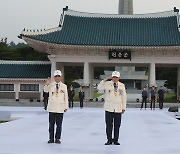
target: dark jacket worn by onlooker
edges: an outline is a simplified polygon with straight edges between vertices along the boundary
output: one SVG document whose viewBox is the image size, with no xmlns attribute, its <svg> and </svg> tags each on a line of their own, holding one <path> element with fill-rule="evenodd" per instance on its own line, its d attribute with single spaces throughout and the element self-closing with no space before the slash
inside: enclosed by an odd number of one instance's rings
<svg viewBox="0 0 180 154">
<path fill-rule="evenodd" d="M 68 94 L 69 100 L 73 100 L 73 99 L 75 95 L 75 91 L 73 90 L 68 90 Z"/>
</svg>

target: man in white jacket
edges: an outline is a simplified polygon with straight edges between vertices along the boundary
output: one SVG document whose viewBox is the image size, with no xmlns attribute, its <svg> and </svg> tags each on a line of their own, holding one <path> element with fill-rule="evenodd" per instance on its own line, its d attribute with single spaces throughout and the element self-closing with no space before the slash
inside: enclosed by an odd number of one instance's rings
<svg viewBox="0 0 180 154">
<path fill-rule="evenodd" d="M 49 139 L 48 143 L 55 143 L 59 144 L 62 142 L 60 141 L 61 137 L 62 124 L 63 118 L 63 113 L 67 111 L 68 107 L 68 97 L 67 86 L 63 83 L 61 82 L 62 78 L 62 74 L 60 70 L 56 70 L 54 73 L 54 80 L 56 81 L 51 82 L 51 80 L 49 77 L 46 81 L 44 88 L 44 92 L 49 92 L 49 98 L 48 103 L 47 110 L 49 113 Z M 56 123 L 56 132 L 54 137 L 54 127 Z M 54 139 L 55 136 L 55 141 Z"/>
<path fill-rule="evenodd" d="M 115 71 L 113 72 L 112 73 L 112 77 L 109 77 L 101 81 L 98 86 L 98 90 L 103 91 L 104 91 L 105 95 L 105 101 L 104 105 L 105 113 L 106 129 L 107 141 L 105 144 L 105 145 L 109 145 L 113 143 L 116 145 L 120 145 L 119 141 L 118 143 L 119 135 L 119 131 L 121 123 L 121 117 L 122 113 L 124 113 L 126 109 L 126 91 L 125 86 L 123 83 L 119 82 L 120 77 L 120 73 L 116 71 Z M 112 138 L 112 132 L 114 126 L 114 138 Z M 109 80 L 111 81 L 108 81 Z"/>
</svg>

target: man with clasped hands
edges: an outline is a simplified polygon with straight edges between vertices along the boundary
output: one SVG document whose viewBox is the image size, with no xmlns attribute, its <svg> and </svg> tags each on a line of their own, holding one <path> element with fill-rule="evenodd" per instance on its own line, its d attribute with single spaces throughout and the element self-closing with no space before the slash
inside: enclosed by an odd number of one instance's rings
<svg viewBox="0 0 180 154">
<path fill-rule="evenodd" d="M 55 143 L 59 144 L 62 142 L 60 141 L 61 137 L 62 124 L 63 118 L 63 113 L 67 111 L 68 107 L 68 97 L 67 86 L 63 83 L 61 82 L 62 78 L 62 74 L 60 70 L 56 70 L 54 73 L 54 81 L 51 82 L 51 80 L 49 77 L 46 81 L 44 88 L 44 92 L 49 92 L 49 98 L 48 103 L 47 110 L 49 113 L 49 139 L 48 143 Z M 54 127 L 56 123 L 56 132 L 54 137 Z"/>
<path fill-rule="evenodd" d="M 125 86 L 123 83 L 119 82 L 120 77 L 120 73 L 118 71 L 114 71 L 113 73 L 112 71 L 112 77 L 109 77 L 105 79 L 100 82 L 97 88 L 101 91 L 103 90 L 105 94 L 105 104 L 104 102 L 105 116 L 106 127 L 107 143 L 106 141 L 105 145 L 110 145 L 113 143 L 116 145 L 120 145 L 119 141 L 118 143 L 119 135 L 119 131 L 121 123 L 121 115 L 125 112 L 127 99 L 126 96 L 126 91 Z M 114 138 L 112 138 L 112 130 L 114 126 Z"/>
</svg>

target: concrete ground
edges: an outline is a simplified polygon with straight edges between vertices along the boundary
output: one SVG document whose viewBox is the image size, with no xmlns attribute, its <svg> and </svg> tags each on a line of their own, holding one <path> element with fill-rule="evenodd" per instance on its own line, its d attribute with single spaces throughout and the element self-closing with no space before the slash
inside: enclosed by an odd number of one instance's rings
<svg viewBox="0 0 180 154">
<path fill-rule="evenodd" d="M 46 111 L 43 111 L 42 107 L 20 107 L 0 106 L 0 111 L 10 111 L 14 117 L 18 117 L 18 113 L 20 119 L 6 123 L 0 124 L 0 154 L 51 154 L 49 153 L 58 154 L 113 154 L 117 153 L 122 154 L 179 154 L 180 150 L 180 127 L 179 120 L 175 119 L 174 114 L 167 111 L 167 108 L 162 110 L 157 109 L 155 110 L 141 110 L 137 108 L 128 108 L 122 118 L 122 123 L 120 131 L 120 146 L 114 145 L 105 146 L 106 138 L 104 116 L 104 110 L 100 107 L 98 108 L 86 107 L 82 109 L 76 107 L 67 111 L 64 116 L 62 136 L 62 144 L 47 144 L 48 136 L 48 115 Z"/>
</svg>

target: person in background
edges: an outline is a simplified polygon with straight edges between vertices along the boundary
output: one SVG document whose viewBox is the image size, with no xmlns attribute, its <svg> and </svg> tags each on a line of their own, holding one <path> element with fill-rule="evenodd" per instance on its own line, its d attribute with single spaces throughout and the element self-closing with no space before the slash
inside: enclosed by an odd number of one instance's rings
<svg viewBox="0 0 180 154">
<path fill-rule="evenodd" d="M 160 86 L 160 90 L 159 88 L 158 93 L 159 105 L 159 109 L 163 109 L 164 98 L 165 94 L 165 89 L 164 91 L 163 86 Z"/>
<path fill-rule="evenodd" d="M 80 108 L 83 108 L 83 103 L 84 97 L 84 93 L 82 89 L 82 86 L 80 86 L 79 95 L 80 104 Z"/>
<path fill-rule="evenodd" d="M 154 110 L 155 110 L 155 106 L 156 96 L 156 91 L 155 86 L 152 86 L 152 88 L 150 92 L 151 96 L 151 102 L 150 107 L 152 111 L 152 107 L 153 109 Z"/>
<path fill-rule="evenodd" d="M 56 70 L 54 73 L 54 80 L 56 81 L 51 81 L 51 78 L 48 78 L 46 81 L 44 88 L 44 92 L 48 92 L 49 94 L 49 98 L 47 108 L 48 113 L 49 111 L 49 139 L 48 143 L 54 143 L 60 144 L 61 142 L 60 140 L 61 138 L 62 124 L 64 112 L 66 112 L 68 108 L 68 97 L 67 86 L 63 83 L 61 82 L 62 78 L 62 75 L 60 70 Z M 55 123 L 56 125 L 56 132 L 54 131 Z M 55 132 L 55 136 L 54 137 L 54 132 Z M 54 140 L 55 137 L 55 142 Z"/>
<path fill-rule="evenodd" d="M 44 92 L 43 90 L 43 98 L 44 106 L 44 110 L 47 110 L 47 106 L 48 102 L 49 94 L 48 92 Z"/>
<path fill-rule="evenodd" d="M 116 145 L 120 145 L 119 141 L 118 143 L 119 135 L 119 131 L 121 123 L 121 117 L 124 112 L 125 112 L 126 108 L 126 99 L 127 101 L 126 95 L 126 91 L 125 86 L 123 83 L 119 82 L 120 78 L 120 73 L 116 71 L 112 72 L 112 77 L 105 78 L 105 79 L 100 82 L 97 88 L 101 91 L 104 91 L 105 95 L 105 101 L 104 105 L 105 113 L 106 129 L 107 141 L 105 144 L 106 145 L 110 145 L 113 143 Z M 112 138 L 112 131 L 114 127 L 114 138 Z M 111 81 L 108 81 L 109 80 Z"/>
<path fill-rule="evenodd" d="M 145 86 L 142 92 L 142 99 L 141 110 L 143 107 L 144 102 L 145 104 L 145 110 L 147 106 L 147 100 L 148 94 Z"/>
<path fill-rule="evenodd" d="M 69 104 L 69 108 L 73 108 L 74 104 L 73 106 L 75 93 L 73 86 L 74 85 L 70 85 L 70 89 L 68 90 Z"/>
</svg>

